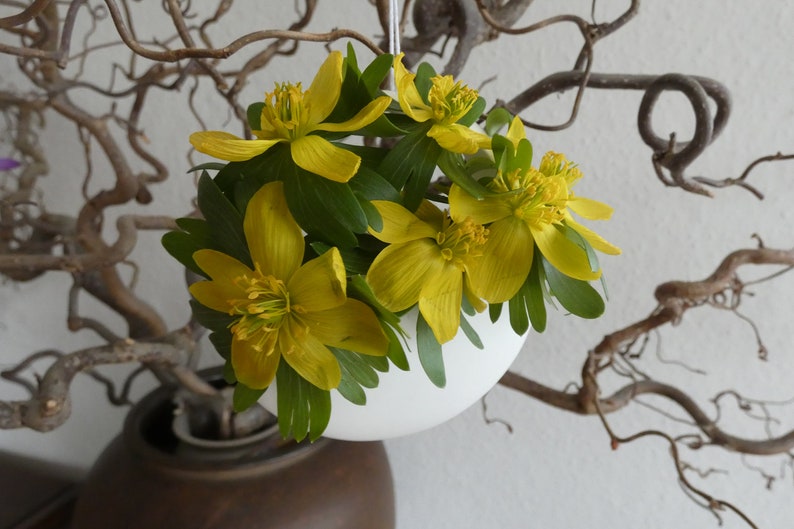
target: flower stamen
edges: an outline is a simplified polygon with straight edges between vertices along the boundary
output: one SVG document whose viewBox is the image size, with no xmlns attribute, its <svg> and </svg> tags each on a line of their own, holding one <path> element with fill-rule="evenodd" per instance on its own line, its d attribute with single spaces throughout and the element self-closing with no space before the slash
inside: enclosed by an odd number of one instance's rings
<svg viewBox="0 0 794 529">
<path fill-rule="evenodd" d="M 468 259 L 477 257 L 482 255 L 482 247 L 487 240 L 488 230 L 481 225 L 473 222 L 471 218 L 466 218 L 463 222 L 453 223 L 450 218 L 446 217 L 442 227 L 443 231 L 439 232 L 436 237 L 436 241 L 441 249 L 441 254 L 444 259 L 463 269 Z"/>
<path fill-rule="evenodd" d="M 445 76 L 435 76 L 431 79 L 432 85 L 428 94 L 428 98 L 433 114 L 433 118 L 436 123 L 447 125 L 455 123 L 467 114 L 479 97 L 478 92 L 459 82 L 455 82 L 451 75 Z"/>
</svg>

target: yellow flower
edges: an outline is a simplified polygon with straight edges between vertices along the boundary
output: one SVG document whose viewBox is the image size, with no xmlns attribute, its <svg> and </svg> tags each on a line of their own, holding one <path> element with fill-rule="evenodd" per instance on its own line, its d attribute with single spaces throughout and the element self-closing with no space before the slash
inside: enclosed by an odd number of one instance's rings
<svg viewBox="0 0 794 529">
<path fill-rule="evenodd" d="M 369 305 L 346 297 L 346 274 L 340 254 L 336 248 L 302 265 L 304 242 L 301 230 L 291 216 L 285 201 L 281 182 L 272 182 L 262 187 L 248 203 L 244 221 L 244 231 L 254 265 L 254 269 L 223 253 L 209 249 L 198 250 L 193 256 L 196 263 L 212 280 L 197 282 L 190 287 L 191 294 L 202 304 L 212 309 L 237 317 L 232 326 L 231 362 L 237 379 L 251 389 L 266 388 L 272 381 L 282 357 L 299 375 L 321 389 L 333 389 L 339 384 L 341 374 L 339 364 L 327 345 L 370 355 L 385 355 L 388 347 L 387 338 Z"/>
<path fill-rule="evenodd" d="M 316 131 L 337 132 L 350 132 L 363 128 L 378 119 L 391 102 L 388 96 L 379 97 L 368 104 L 352 118 L 342 123 L 323 122 L 332 112 L 340 96 L 343 78 L 343 58 L 341 52 L 336 51 L 331 53 L 321 67 L 308 90 L 303 91 L 300 83 L 293 85 L 288 83 L 276 84 L 274 91 L 265 95 L 265 104 L 261 113 L 261 130 L 252 131 L 257 139 L 247 140 L 222 131 L 206 131 L 193 133 L 190 137 L 190 142 L 198 151 L 226 161 L 245 161 L 265 152 L 277 143 L 288 142 L 294 163 L 305 170 L 337 182 L 347 182 L 357 171 L 361 161 L 358 155 L 334 145 L 320 136 L 312 133 Z"/>
<path fill-rule="evenodd" d="M 486 135 L 475 131 L 457 122 L 469 112 L 478 98 L 477 91 L 453 80 L 452 76 L 436 76 L 430 79 L 432 84 L 428 96 L 429 104 L 425 103 L 414 84 L 415 74 L 408 71 L 402 63 L 403 54 L 399 54 L 394 60 L 395 80 L 400 106 L 404 113 L 417 122 L 431 121 L 432 125 L 427 135 L 435 139 L 442 148 L 452 152 L 464 154 L 474 154 L 480 149 L 491 148 L 491 139 Z"/>
<path fill-rule="evenodd" d="M 498 294 L 491 302 L 507 301 L 516 293 L 525 280 L 531 268 L 534 244 L 553 266 L 570 277 L 587 281 L 599 278 L 602 270 L 593 270 L 585 250 L 565 235 L 565 228 L 573 230 L 595 249 L 607 254 L 618 255 L 621 250 L 573 219 L 571 211 L 587 219 L 595 220 L 609 219 L 613 208 L 593 200 L 575 196 L 570 189 L 583 174 L 561 154 L 550 152 L 543 157 L 539 168 L 515 168 L 498 171 L 496 177 L 486 185 L 498 194 L 478 200 L 456 185 L 452 186 L 449 196 L 450 212 L 453 219 L 471 218 L 475 222 L 488 225 L 490 234 L 483 251 L 483 257 L 469 269 L 473 286 L 485 278 L 500 285 Z M 520 119 L 515 118 L 506 137 L 518 148 L 520 141 L 526 141 Z"/>
<path fill-rule="evenodd" d="M 481 284 L 474 284 L 468 273 L 469 267 L 480 258 L 489 231 L 467 218 L 456 223 L 428 201 L 423 201 L 415 214 L 397 203 L 386 201 L 372 201 L 383 218 L 383 229 L 379 232 L 371 231 L 372 235 L 390 244 L 375 258 L 367 274 L 367 281 L 376 297 L 387 309 L 397 312 L 410 308 L 418 302 L 420 312 L 432 330 L 439 343 L 445 343 L 454 337 L 459 328 L 462 297 L 464 292 L 477 310 L 484 310 L 485 304 L 472 291 L 488 300 L 496 286 L 481 278 Z"/>
</svg>

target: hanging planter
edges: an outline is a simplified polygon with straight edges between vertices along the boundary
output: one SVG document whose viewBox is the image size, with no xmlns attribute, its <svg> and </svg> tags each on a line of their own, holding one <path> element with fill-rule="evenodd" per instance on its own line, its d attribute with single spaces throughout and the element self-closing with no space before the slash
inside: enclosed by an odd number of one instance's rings
<svg viewBox="0 0 794 529">
<path fill-rule="evenodd" d="M 223 131 L 198 131 L 189 138 L 196 150 L 227 162 L 201 164 L 197 202 L 203 218 L 178 219 L 179 228 L 162 239 L 168 251 L 204 280 L 191 285 L 193 316 L 213 333 L 209 337 L 226 362 L 224 375 L 235 387 L 235 408 L 241 410 L 261 399 L 276 414 L 283 437 L 319 439 L 322 435 L 347 439 L 378 439 L 409 434 L 445 421 L 469 406 L 493 386 L 518 353 L 530 326 L 540 333 L 546 326 L 546 303 L 554 303 L 577 316 L 593 318 L 604 312 L 603 298 L 590 283 L 602 277 L 596 251 L 617 255 L 618 249 L 573 218 L 607 219 L 612 211 L 606 204 L 574 195 L 572 188 L 583 173 L 560 153 L 549 152 L 533 167 L 533 151 L 520 119 L 497 107 L 482 119 L 486 104 L 476 91 L 424 64 L 409 73 L 400 56 L 380 55 L 361 71 L 351 46 L 346 57 L 335 51 L 324 61 L 309 88 L 283 82 L 247 111 L 253 139 L 240 138 Z M 379 88 L 392 69 L 396 87 L 395 100 Z"/>
<path fill-rule="evenodd" d="M 366 405 L 355 405 L 337 392 L 331 394 L 332 411 L 329 423 L 323 435 L 330 438 L 355 441 L 381 440 L 416 433 L 436 426 L 456 416 L 473 404 L 490 390 L 509 367 L 522 348 L 526 337 L 515 334 L 506 319 L 492 323 L 486 314 L 479 314 L 471 322 L 482 341 L 483 349 L 474 345 L 462 333 L 444 346 L 443 358 L 446 378 L 443 388 L 435 385 L 420 367 L 415 338 L 410 340 L 406 352 L 412 369 L 405 371 L 393 368 L 388 373 L 378 373 L 379 381 L 377 387 L 366 391 Z M 260 402 L 271 412 L 277 412 L 277 392 L 274 387 L 265 393 Z M 418 311 L 412 310 L 400 320 L 408 327 L 415 325 Z"/>
</svg>

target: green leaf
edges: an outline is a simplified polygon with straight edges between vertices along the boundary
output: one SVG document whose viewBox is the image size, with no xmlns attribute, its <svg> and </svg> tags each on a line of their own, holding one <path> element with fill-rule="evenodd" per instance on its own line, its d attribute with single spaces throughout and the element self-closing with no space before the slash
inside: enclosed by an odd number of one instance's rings
<svg viewBox="0 0 794 529">
<path fill-rule="evenodd" d="M 562 273 L 543 258 L 543 267 L 551 292 L 559 301 L 562 306 L 571 313 L 583 318 L 591 319 L 596 318 L 603 314 L 605 307 L 604 301 L 600 295 L 588 282 L 572 278 Z"/>
<path fill-rule="evenodd" d="M 229 162 L 214 178 L 215 183 L 228 198 L 232 199 L 235 189 L 239 182 L 252 178 L 259 181 L 260 185 L 279 179 L 279 166 L 285 160 L 292 161 L 289 143 L 283 142 L 273 146 L 265 152 L 245 161 L 237 162 Z"/>
<path fill-rule="evenodd" d="M 463 158 L 459 155 L 445 151 L 444 150 L 440 155 L 437 162 L 439 167 L 442 171 L 451 181 L 459 186 L 469 194 L 480 201 L 484 197 L 497 194 L 484 186 L 471 176 L 465 169 Z"/>
<path fill-rule="evenodd" d="M 322 390 L 313 385 L 309 384 L 310 427 L 309 430 L 309 438 L 312 443 L 320 438 L 327 427 L 331 416 L 331 403 L 330 392 Z"/>
<path fill-rule="evenodd" d="M 446 386 L 446 378 L 442 352 L 442 346 L 438 342 L 430 327 L 420 313 L 417 316 L 416 336 L 417 340 L 417 351 L 420 362 L 426 374 L 432 383 L 441 389 Z"/>
<path fill-rule="evenodd" d="M 230 359 L 226 359 L 226 360 L 223 366 L 223 378 L 226 383 L 230 385 L 237 383 L 237 379 Z"/>
<path fill-rule="evenodd" d="M 542 258 L 540 252 L 536 250 L 531 269 L 529 274 L 525 282 L 521 288 L 522 293 L 525 299 L 527 309 L 533 329 L 538 332 L 544 332 L 547 324 L 547 313 L 544 298 L 541 274 L 541 264 Z"/>
<path fill-rule="evenodd" d="M 349 372 L 342 368 L 342 374 L 340 382 L 336 390 L 347 400 L 356 405 L 365 405 L 367 400 L 365 391 L 352 377 Z"/>
<path fill-rule="evenodd" d="M 412 197 L 410 203 L 416 202 L 415 206 L 408 209 L 416 209 L 423 197 L 436 166 L 436 161 L 441 153 L 441 149 L 435 140 L 426 135 L 430 128 L 431 124 L 425 124 L 401 139 L 388 153 L 378 168 L 378 172 L 397 190 L 401 190 L 411 178 L 414 182 L 412 188 L 421 188 L 420 198 Z M 420 186 L 421 182 L 425 182 L 425 186 Z M 406 198 L 406 207 L 409 202 Z"/>
<path fill-rule="evenodd" d="M 175 223 L 184 231 L 174 231 L 164 234 L 161 240 L 162 244 L 167 251 L 171 255 L 190 270 L 200 275 L 205 275 L 195 262 L 193 258 L 193 254 L 200 249 L 211 247 L 212 245 L 209 228 L 205 220 L 198 218 L 178 218 Z"/>
<path fill-rule="evenodd" d="M 364 233 L 367 228 L 367 218 L 352 190 L 347 184 L 334 182 L 291 165 L 291 170 L 282 175 L 287 203 L 292 214 L 302 229 L 311 236 L 342 248 L 351 248 L 357 245 L 356 233 Z"/>
<path fill-rule="evenodd" d="M 209 338 L 210 341 L 218 353 L 225 359 L 231 359 L 231 351 L 232 335 L 229 329 L 215 331 L 210 333 Z"/>
<path fill-rule="evenodd" d="M 356 197 L 362 210 L 366 215 L 368 226 L 377 232 L 381 232 L 383 228 L 383 222 L 382 217 L 376 207 L 367 199 L 355 193 Z"/>
<path fill-rule="evenodd" d="M 200 178 L 198 188 L 198 205 L 209 227 L 210 234 L 215 247 L 250 267 L 253 267 L 243 231 L 243 218 L 239 211 L 235 208 L 205 171 Z"/>
<path fill-rule="evenodd" d="M 460 320 L 460 327 L 471 343 L 477 348 L 481 350 L 485 348 L 478 334 L 462 314 Z"/>
<path fill-rule="evenodd" d="M 533 148 L 531 142 L 526 139 L 521 139 L 518 144 L 515 154 L 515 158 L 512 164 L 511 168 L 520 169 L 526 169 L 531 166 L 533 155 Z"/>
<path fill-rule="evenodd" d="M 204 327 L 212 331 L 222 331 L 228 329 L 237 318 L 228 314 L 217 311 L 203 305 L 193 298 L 189 302 L 195 320 Z"/>
<path fill-rule="evenodd" d="M 515 333 L 522 336 L 529 329 L 529 322 L 526 303 L 522 292 L 519 288 L 519 291 L 515 296 L 508 301 L 509 314 L 511 326 Z"/>
<path fill-rule="evenodd" d="M 253 389 L 248 387 L 243 384 L 238 382 L 234 388 L 233 397 L 233 408 L 235 412 L 241 412 L 246 410 L 258 401 L 258 400 L 267 389 Z"/>
<path fill-rule="evenodd" d="M 247 120 L 249 125 L 252 130 L 261 130 L 261 114 L 265 104 L 264 102 L 257 102 L 248 106 L 246 114 L 247 114 Z"/>
<path fill-rule="evenodd" d="M 214 170 L 219 171 L 225 168 L 227 164 L 220 162 L 207 162 L 202 164 L 195 166 L 188 170 L 188 173 L 192 172 L 210 170 Z"/>
<path fill-rule="evenodd" d="M 382 372 L 389 372 L 389 361 L 387 356 L 380 356 L 360 354 L 359 357 L 367 364 L 373 368 L 377 371 Z"/>
<path fill-rule="evenodd" d="M 467 295 L 463 295 L 461 302 L 461 306 L 463 313 L 469 316 L 474 316 L 476 313 L 476 309 L 472 305 Z"/>
<path fill-rule="evenodd" d="M 374 256 L 367 253 L 356 247 L 357 248 L 338 248 L 344 264 L 345 268 L 349 275 L 366 274 L 374 258 Z M 323 254 L 333 247 L 321 241 L 314 241 L 309 244 L 312 249 L 318 256 Z"/>
<path fill-rule="evenodd" d="M 279 429 L 282 437 L 287 438 L 290 434 L 298 441 L 302 441 L 308 434 L 311 441 L 317 440 L 327 426 L 331 414 L 330 392 L 317 388 L 303 378 L 289 366 L 287 362 L 283 361 L 279 363 L 276 378 L 278 395 L 277 404 Z"/>
<path fill-rule="evenodd" d="M 163 234 L 161 239 L 161 243 L 168 253 L 188 269 L 197 274 L 207 276 L 194 261 L 193 256 L 195 252 L 208 246 L 209 242 L 203 238 L 200 238 L 184 232 L 174 231 Z"/>
<path fill-rule="evenodd" d="M 503 172 L 507 171 L 507 167 L 508 161 L 514 157 L 515 148 L 512 142 L 505 137 L 497 134 L 492 137 L 491 147 L 493 152 L 497 170 Z"/>
<path fill-rule="evenodd" d="M 376 388 L 379 382 L 378 372 L 387 372 L 389 368 L 389 360 L 385 357 L 362 355 L 347 350 L 329 347 L 338 360 L 342 374 L 341 381 L 337 389 L 342 396 L 354 404 L 361 405 L 366 404 L 366 394 L 363 388 Z"/>
<path fill-rule="evenodd" d="M 277 145 L 269 151 L 243 164 L 239 169 L 240 178 L 229 182 L 225 191 L 226 196 L 230 198 L 238 209 L 244 214 L 251 199 L 263 185 L 280 179 L 284 167 L 294 165 L 289 148 L 283 148 Z"/>
<path fill-rule="evenodd" d="M 458 120 L 458 124 L 468 127 L 470 126 L 480 118 L 486 106 L 486 102 L 484 98 L 478 97 L 472 107 L 463 117 Z"/>
<path fill-rule="evenodd" d="M 197 235 L 203 238 L 209 239 L 209 228 L 205 219 L 193 217 L 184 217 L 175 219 L 175 222 L 180 229 L 193 235 Z"/>
<path fill-rule="evenodd" d="M 389 348 L 386 357 L 398 368 L 403 371 L 408 371 L 410 368 L 408 360 L 401 342 L 394 329 L 388 325 L 382 322 L 381 325 L 389 340 Z"/>
<path fill-rule="evenodd" d="M 401 199 L 400 193 L 384 178 L 380 174 L 365 166 L 362 164 L 357 173 L 348 183 L 351 189 L 357 194 L 364 197 L 369 200 L 386 200 L 399 203 Z"/>
<path fill-rule="evenodd" d="M 375 310 L 379 320 L 398 330 L 404 336 L 405 332 L 400 328 L 400 318 L 395 314 L 384 307 L 377 299 L 366 281 L 365 277 L 361 275 L 354 275 L 349 278 L 348 283 L 348 296 L 359 300 L 366 303 Z"/>
<path fill-rule="evenodd" d="M 372 61 L 365 69 L 360 78 L 362 83 L 366 88 L 370 95 L 375 95 L 378 91 L 381 84 L 391 69 L 394 57 L 390 54 L 381 54 Z"/>
<path fill-rule="evenodd" d="M 489 308 L 489 316 L 492 323 L 495 323 L 501 316 L 502 311 L 503 307 L 503 303 L 495 303 L 489 305 L 488 310 Z"/>
<path fill-rule="evenodd" d="M 350 67 L 353 71 L 358 72 L 359 70 L 357 62 L 357 58 L 355 52 L 352 42 L 348 42 L 346 48 L 347 56 L 346 54 L 345 61 L 346 65 Z"/>
<path fill-rule="evenodd" d="M 379 378 L 375 369 L 363 359 L 362 355 L 343 349 L 329 347 L 339 362 L 340 366 L 347 370 L 356 382 L 362 386 L 368 388 L 374 388 L 378 386 Z"/>
<path fill-rule="evenodd" d="M 590 268 L 592 272 L 597 272 L 600 268 L 599 260 L 595 251 L 587 240 L 576 231 L 565 224 L 558 227 L 562 232 L 566 238 L 584 250 L 586 254 Z"/>
<path fill-rule="evenodd" d="M 362 159 L 361 168 L 376 167 L 380 164 L 388 153 L 387 149 L 372 146 L 360 145 L 355 145 L 341 144 L 339 146 L 357 155 Z M 357 173 L 348 183 L 350 183 L 357 178 L 367 181 L 365 180 L 369 177 L 359 174 L 361 173 Z"/>
<path fill-rule="evenodd" d="M 414 83 L 420 95 L 426 104 L 428 101 L 428 96 L 432 83 L 431 78 L 437 75 L 435 69 L 429 64 L 423 61 L 417 68 Z"/>
<path fill-rule="evenodd" d="M 415 211 L 419 206 L 427 193 L 429 185 L 436 168 L 436 163 L 443 149 L 431 138 L 426 138 L 431 141 L 424 144 L 424 149 L 420 158 L 413 161 L 417 164 L 409 174 L 409 178 L 404 187 L 404 192 L 403 205 L 411 211 Z"/>
<path fill-rule="evenodd" d="M 513 118 L 511 114 L 503 107 L 497 107 L 490 111 L 487 115 L 484 128 L 487 135 L 492 136 L 499 132 L 501 129 L 510 124 Z"/>
<path fill-rule="evenodd" d="M 348 55 L 344 61 L 343 72 L 343 80 L 339 99 L 331 114 L 327 117 L 326 122 L 342 122 L 352 117 L 378 96 L 378 86 L 390 69 L 391 59 L 388 55 L 382 55 L 376 58 L 367 68 L 363 74 L 359 70 L 355 53 L 352 49 L 348 49 Z M 356 131 L 351 134 L 363 134 L 383 136 L 389 136 L 401 134 L 401 130 L 397 128 L 384 116 L 380 116 L 377 120 L 360 131 Z M 328 134 L 328 138 L 348 136 L 352 133 L 345 132 L 340 134 Z"/>
</svg>

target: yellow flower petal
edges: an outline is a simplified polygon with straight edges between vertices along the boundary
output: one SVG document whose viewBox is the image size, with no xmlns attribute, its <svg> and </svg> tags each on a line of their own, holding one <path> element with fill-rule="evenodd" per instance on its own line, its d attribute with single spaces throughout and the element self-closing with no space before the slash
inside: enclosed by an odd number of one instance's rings
<svg viewBox="0 0 794 529">
<path fill-rule="evenodd" d="M 444 260 L 436 243 L 429 239 L 425 238 L 401 244 L 394 244 L 384 249 L 375 259 L 369 269 L 366 279 L 377 299 L 388 309 L 395 312 L 407 309 L 415 304 L 419 299 L 422 288 L 427 279 Z"/>
<path fill-rule="evenodd" d="M 469 216 L 475 223 L 482 224 L 487 224 L 512 215 L 512 211 L 507 200 L 502 196 L 485 197 L 480 200 L 474 197 L 457 185 L 453 184 L 450 190 L 449 196 L 450 216 L 456 222 L 461 222 Z"/>
<path fill-rule="evenodd" d="M 483 255 L 479 258 L 473 259 L 467 268 L 467 273 L 474 293 L 491 303 L 500 303 L 510 300 L 522 286 L 528 275 L 533 261 L 534 241 L 531 233 L 525 222 L 513 216 L 509 216 L 492 224 L 489 228 L 488 239 L 482 249 Z"/>
<path fill-rule="evenodd" d="M 313 130 L 318 130 L 332 132 L 350 132 L 358 130 L 367 126 L 379 118 L 390 104 L 391 99 L 387 96 L 381 96 L 372 101 L 362 109 L 352 118 L 342 123 L 321 123 L 315 126 Z"/>
<path fill-rule="evenodd" d="M 240 297 L 241 291 L 227 283 L 219 283 L 212 281 L 200 281 L 193 284 L 189 287 L 189 291 L 192 296 L 203 305 L 217 311 L 230 314 L 232 306 L 229 302 L 230 299 L 235 299 Z"/>
<path fill-rule="evenodd" d="M 351 152 L 336 146 L 318 135 L 309 135 L 298 138 L 290 143 L 293 162 L 305 170 L 336 182 L 344 183 L 351 179 L 358 170 L 361 161 L 359 156 Z"/>
<path fill-rule="evenodd" d="M 442 262 L 436 265 L 432 271 L 432 276 L 425 281 L 420 296 L 418 304 L 420 312 L 432 330 L 439 343 L 443 344 L 454 338 L 460 325 L 460 315 L 463 289 L 462 272 L 457 266 L 449 262 Z"/>
<path fill-rule="evenodd" d="M 611 244 L 595 232 L 577 222 L 571 218 L 567 218 L 565 222 L 568 226 L 581 235 L 595 249 L 609 255 L 617 255 L 621 254 L 621 249 L 618 247 Z"/>
<path fill-rule="evenodd" d="M 574 196 L 568 199 L 568 207 L 583 218 L 593 220 L 606 220 L 610 218 L 613 212 L 613 208 L 601 202 L 587 198 Z"/>
<path fill-rule="evenodd" d="M 417 209 L 414 213 L 415 216 L 429 225 L 434 229 L 439 231 L 443 229 L 443 226 L 445 215 L 438 207 L 428 200 L 423 200 Z"/>
<path fill-rule="evenodd" d="M 330 350 L 311 334 L 291 320 L 279 332 L 278 346 L 284 359 L 299 375 L 320 389 L 329 390 L 337 387 L 341 379 L 341 370 L 336 358 Z"/>
<path fill-rule="evenodd" d="M 203 249 L 194 253 L 193 257 L 197 264 L 213 281 L 201 281 L 189 286 L 190 293 L 202 304 L 210 308 L 221 312 L 228 313 L 231 307 L 227 300 L 244 297 L 244 292 L 233 282 L 237 277 L 254 273 L 246 265 L 227 255 L 211 249 Z"/>
<path fill-rule="evenodd" d="M 423 238 L 435 238 L 440 227 L 434 227 L 421 220 L 407 209 L 399 204 L 388 201 L 375 200 L 371 202 L 381 215 L 383 222 L 383 228 L 380 232 L 370 231 L 372 235 L 382 241 L 390 243 L 402 243 Z M 431 205 L 432 209 L 438 209 Z"/>
<path fill-rule="evenodd" d="M 287 281 L 299 267 L 303 258 L 304 242 L 301 230 L 290 213 L 284 197 L 282 182 L 276 181 L 264 185 L 249 201 L 244 218 L 244 231 L 254 264 L 266 275 L 271 275 L 280 280 Z"/>
<path fill-rule="evenodd" d="M 276 345 L 277 333 L 272 331 L 263 342 L 255 347 L 252 340 L 240 340 L 233 336 L 231 351 L 231 359 L 236 378 L 245 385 L 253 389 L 263 389 L 269 386 L 275 376 L 280 358 Z"/>
<path fill-rule="evenodd" d="M 193 256 L 195 262 L 210 278 L 218 282 L 229 283 L 233 282 L 237 277 L 248 274 L 252 272 L 250 268 L 236 259 L 228 255 L 218 251 L 210 249 L 202 249 L 195 252 Z"/>
<path fill-rule="evenodd" d="M 327 310 L 342 305 L 346 299 L 346 273 L 341 256 L 337 248 L 333 248 L 318 257 L 309 261 L 299 268 L 288 282 L 287 287 L 290 294 L 290 303 L 308 312 Z"/>
<path fill-rule="evenodd" d="M 337 103 L 341 92 L 343 57 L 340 51 L 332 51 L 321 66 L 304 96 L 304 103 L 309 113 L 308 124 L 318 124 L 330 115 Z"/>
<path fill-rule="evenodd" d="M 434 124 L 427 133 L 427 136 L 434 138 L 441 147 L 451 152 L 465 154 L 475 154 L 478 150 L 491 148 L 491 139 L 486 135 L 459 124 L 455 123 L 447 125 Z"/>
<path fill-rule="evenodd" d="M 423 100 L 414 83 L 416 75 L 408 71 L 403 64 L 402 59 L 405 53 L 401 53 L 395 57 L 393 65 L 399 104 L 404 113 L 417 122 L 424 122 L 433 118 L 432 109 Z"/>
<path fill-rule="evenodd" d="M 518 145 L 521 139 L 526 139 L 526 133 L 523 122 L 521 120 L 518 116 L 515 116 L 512 121 L 509 127 L 506 135 L 507 139 L 511 141 L 515 149 L 518 149 Z"/>
<path fill-rule="evenodd" d="M 529 226 L 537 245 L 544 257 L 556 268 L 564 274 L 576 279 L 587 281 L 598 279 L 601 274 L 601 270 L 594 272 L 590 269 L 590 265 L 584 250 L 564 236 L 554 225 L 545 224 L 541 227 Z"/>
<path fill-rule="evenodd" d="M 309 332 L 324 344 L 364 354 L 376 356 L 382 356 L 386 354 L 388 349 L 388 339 L 382 329 L 375 314 L 369 306 L 355 299 L 347 299 L 343 305 L 326 311 L 314 312 L 305 316 L 302 320 L 309 326 Z"/>
<path fill-rule="evenodd" d="M 221 131 L 203 131 L 190 134 L 190 142 L 198 151 L 222 160 L 231 161 L 245 161 L 263 153 L 283 139 L 266 139 L 248 140 L 240 138 L 232 134 Z"/>
<path fill-rule="evenodd" d="M 481 298 L 474 293 L 472 288 L 470 279 L 467 272 L 463 277 L 464 278 L 463 285 L 463 293 L 466 298 L 475 310 L 479 313 L 484 311 L 488 306 Z"/>
</svg>

